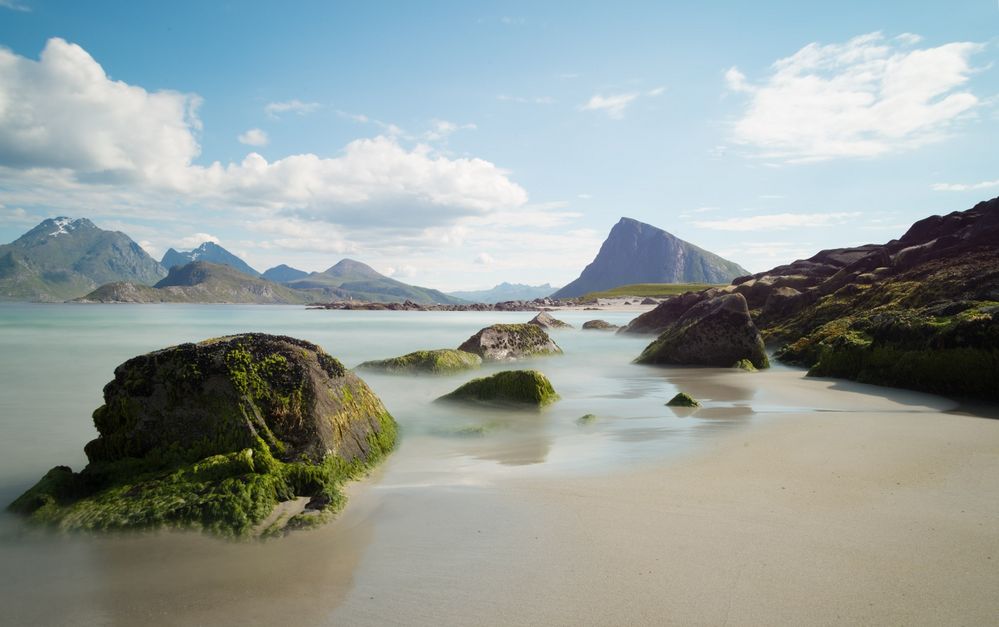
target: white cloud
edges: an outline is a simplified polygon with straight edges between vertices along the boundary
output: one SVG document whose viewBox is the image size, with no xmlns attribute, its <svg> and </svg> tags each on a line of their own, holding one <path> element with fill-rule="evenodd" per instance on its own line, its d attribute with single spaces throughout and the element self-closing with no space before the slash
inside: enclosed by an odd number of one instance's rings
<svg viewBox="0 0 999 627">
<path fill-rule="evenodd" d="M 790 213 L 770 214 L 710 221 L 695 221 L 694 225 L 701 228 L 726 231 L 742 231 L 785 230 L 791 228 L 825 227 L 843 223 L 862 214 L 855 212 L 840 212 L 833 213 L 794 214 Z"/>
<path fill-rule="evenodd" d="M 663 94 L 666 90 L 666 86 L 660 86 L 646 92 L 646 95 L 650 97 L 657 97 Z"/>
<path fill-rule="evenodd" d="M 369 120 L 368 116 L 361 114 L 356 114 L 341 110 L 337 110 L 336 113 L 339 116 L 360 123 L 367 123 Z"/>
<path fill-rule="evenodd" d="M 269 140 L 267 133 L 258 128 L 251 128 L 237 137 L 238 141 L 243 144 L 253 146 L 264 146 L 268 144 Z"/>
<path fill-rule="evenodd" d="M 737 67 L 729 68 L 724 77 L 729 90 L 748 95 L 747 107 L 733 125 L 733 141 L 757 149 L 761 156 L 793 161 L 826 159 L 840 157 L 869 157 L 917 147 L 944 138 L 954 122 L 975 109 L 980 100 L 968 90 L 959 90 L 974 72 L 969 59 L 984 48 L 978 43 L 956 42 L 930 48 L 910 49 L 920 40 L 910 33 L 889 41 L 880 33 L 870 33 L 839 44 L 809 44 L 791 56 L 777 60 L 765 80 L 751 83 Z"/>
<path fill-rule="evenodd" d="M 994 188 L 999 186 L 999 180 L 984 181 L 966 184 L 952 183 L 937 183 L 932 185 L 933 191 L 965 191 Z"/>
<path fill-rule="evenodd" d="M 489 254 L 485 252 L 481 252 L 473 259 L 473 263 L 481 265 L 490 265 L 494 263 L 495 259 Z"/>
<path fill-rule="evenodd" d="M 625 109 L 635 100 L 641 95 L 636 92 L 613 94 L 606 96 L 599 94 L 593 96 L 581 107 L 583 110 L 602 111 L 615 120 L 623 118 Z"/>
<path fill-rule="evenodd" d="M 17 0 L 0 0 L 0 8 L 3 8 L 15 11 L 22 12 L 31 12 L 31 7 L 24 3 Z"/>
<path fill-rule="evenodd" d="M 0 48 L 0 180 L 35 200 L 53 200 L 79 204 L 81 198 L 122 198 L 121 204 L 147 204 L 153 196 L 165 204 L 192 203 L 226 212 L 236 206 L 259 213 L 291 212 L 340 224 L 387 224 L 418 229 L 473 215 L 522 206 L 527 202 L 527 191 L 510 180 L 508 172 L 481 158 L 447 158 L 424 144 L 405 148 L 396 137 L 382 136 L 350 142 L 338 157 L 322 158 L 313 154 L 294 154 L 271 162 L 252 152 L 239 163 L 196 165 L 193 160 L 201 153 L 197 137 L 201 124 L 194 113 L 201 98 L 171 91 L 152 92 L 108 78 L 100 65 L 83 49 L 59 39 L 51 39 L 37 62 Z"/>
<path fill-rule="evenodd" d="M 454 132 L 461 130 L 477 130 L 477 125 L 473 123 L 458 124 L 444 120 L 435 119 L 431 123 L 431 129 L 424 134 L 424 138 L 428 141 L 437 141 L 445 139 Z"/>
<path fill-rule="evenodd" d="M 386 268 L 383 273 L 387 276 L 398 279 L 405 278 L 411 278 L 415 276 L 419 273 L 417 268 L 412 265 L 405 264 L 398 266 L 390 266 Z"/>
<path fill-rule="evenodd" d="M 267 104 L 264 109 L 267 115 L 274 118 L 278 118 L 285 113 L 293 113 L 299 115 L 305 115 L 314 112 L 320 107 L 319 103 L 313 102 L 304 102 L 297 99 L 293 99 L 288 101 L 272 102 Z"/>
<path fill-rule="evenodd" d="M 194 249 L 206 242 L 211 242 L 220 246 L 221 243 L 219 238 L 213 235 L 205 233 L 195 233 L 188 236 L 177 240 L 174 248 L 181 251 L 186 251 Z"/>
<path fill-rule="evenodd" d="M 19 207 L 14 208 L 10 208 L 0 205 L 0 224 L 34 225 L 45 219 L 45 217 L 31 213 L 24 209 Z"/>
</svg>

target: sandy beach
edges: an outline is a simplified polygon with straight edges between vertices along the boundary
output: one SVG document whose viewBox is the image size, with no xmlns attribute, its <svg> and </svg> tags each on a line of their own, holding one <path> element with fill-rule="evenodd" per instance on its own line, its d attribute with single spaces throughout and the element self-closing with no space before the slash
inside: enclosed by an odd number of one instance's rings
<svg viewBox="0 0 999 627">
<path fill-rule="evenodd" d="M 955 404 L 936 397 L 841 382 L 805 379 L 799 371 L 777 371 L 758 376 L 726 375 L 728 385 L 762 385 L 757 404 L 811 404 L 819 411 L 775 413 L 731 433 L 709 449 L 672 462 L 610 475 L 544 478 L 498 483 L 488 487 L 417 490 L 392 485 L 390 475 L 359 490 L 355 501 L 381 500 L 372 542 L 354 575 L 354 588 L 330 621 L 337 624 L 486 624 L 490 625 L 667 624 L 867 624 L 980 625 L 993 623 L 999 608 L 999 421 L 951 412 Z"/>
</svg>

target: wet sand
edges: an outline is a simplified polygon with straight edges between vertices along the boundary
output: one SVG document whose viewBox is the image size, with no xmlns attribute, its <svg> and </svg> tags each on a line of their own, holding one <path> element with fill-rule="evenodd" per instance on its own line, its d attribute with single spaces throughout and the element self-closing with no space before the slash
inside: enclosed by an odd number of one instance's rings
<svg viewBox="0 0 999 627">
<path fill-rule="evenodd" d="M 369 548 L 354 574 L 354 587 L 330 620 L 330 624 L 414 625 L 745 624 L 877 624 L 992 625 L 999 614 L 999 437 L 999 421 L 954 413 L 954 403 L 937 397 L 841 382 L 805 379 L 800 372 L 784 370 L 754 375 L 730 374 L 711 379 L 732 386 L 759 385 L 757 419 L 712 441 L 708 449 L 663 463 L 611 474 L 517 478 L 480 486 L 421 489 L 393 484 L 391 467 L 384 480 L 354 497 L 359 503 L 376 498 L 381 504 Z"/>
</svg>

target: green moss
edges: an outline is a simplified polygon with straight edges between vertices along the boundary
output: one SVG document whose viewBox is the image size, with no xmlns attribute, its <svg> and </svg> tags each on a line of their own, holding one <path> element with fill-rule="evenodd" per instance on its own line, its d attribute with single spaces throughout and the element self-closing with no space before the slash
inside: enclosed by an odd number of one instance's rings
<svg viewBox="0 0 999 627">
<path fill-rule="evenodd" d="M 695 399 L 686 393 L 680 392 L 667 402 L 666 405 L 676 407 L 699 407 L 700 403 Z"/>
<path fill-rule="evenodd" d="M 733 365 L 733 368 L 744 370 L 750 372 L 758 371 L 757 369 L 751 361 L 747 359 L 741 359 Z"/>
<path fill-rule="evenodd" d="M 576 423 L 580 425 L 587 425 L 592 423 L 597 420 L 597 416 L 593 414 L 585 414 L 577 419 Z"/>
<path fill-rule="evenodd" d="M 402 356 L 383 360 L 365 362 L 359 365 L 357 369 L 376 370 L 396 374 L 424 373 L 437 374 L 450 374 L 480 367 L 482 361 L 481 357 L 475 354 L 453 349 L 432 350 L 416 351 Z"/>
<path fill-rule="evenodd" d="M 535 370 L 502 371 L 488 377 L 474 379 L 437 400 L 487 401 L 531 404 L 541 407 L 556 401 L 559 397 L 547 377 Z"/>
</svg>

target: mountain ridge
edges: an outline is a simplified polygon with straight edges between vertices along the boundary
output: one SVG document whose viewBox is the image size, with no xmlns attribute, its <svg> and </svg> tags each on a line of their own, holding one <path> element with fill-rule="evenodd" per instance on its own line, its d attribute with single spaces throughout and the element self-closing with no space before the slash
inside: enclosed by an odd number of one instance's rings
<svg viewBox="0 0 999 627">
<path fill-rule="evenodd" d="M 229 266 L 245 274 L 259 278 L 261 274 L 239 257 L 214 242 L 206 241 L 193 250 L 185 252 L 178 251 L 173 248 L 168 249 L 160 263 L 167 270 L 177 266 L 182 266 L 194 261 L 202 261 Z"/>
</svg>

